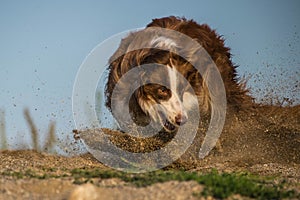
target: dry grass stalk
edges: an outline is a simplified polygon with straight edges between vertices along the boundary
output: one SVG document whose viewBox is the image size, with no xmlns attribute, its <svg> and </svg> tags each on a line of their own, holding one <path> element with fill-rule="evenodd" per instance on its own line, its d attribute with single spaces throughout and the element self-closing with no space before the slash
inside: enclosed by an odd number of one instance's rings
<svg viewBox="0 0 300 200">
<path fill-rule="evenodd" d="M 39 150 L 38 141 L 38 131 L 35 125 L 28 109 L 26 107 L 24 110 L 24 116 L 30 129 L 32 140 L 33 145 L 33 149 L 38 150 Z"/>
<path fill-rule="evenodd" d="M 6 135 L 5 119 L 5 114 L 4 110 L 0 110 L 0 149 L 7 149 L 8 147 L 8 145 Z"/>
<path fill-rule="evenodd" d="M 51 151 L 53 149 L 56 142 L 55 129 L 55 124 L 54 122 L 50 122 L 47 136 L 46 142 L 43 149 L 46 151 Z"/>
</svg>

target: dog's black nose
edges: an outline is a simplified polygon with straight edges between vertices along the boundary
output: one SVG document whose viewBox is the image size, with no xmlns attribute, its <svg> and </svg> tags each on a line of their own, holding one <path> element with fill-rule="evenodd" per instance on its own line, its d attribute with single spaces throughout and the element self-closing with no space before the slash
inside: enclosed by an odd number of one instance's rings
<svg viewBox="0 0 300 200">
<path fill-rule="evenodd" d="M 179 114 L 176 116 L 175 117 L 175 121 L 177 125 L 182 125 L 186 123 L 187 121 L 187 117 L 185 115 Z"/>
</svg>

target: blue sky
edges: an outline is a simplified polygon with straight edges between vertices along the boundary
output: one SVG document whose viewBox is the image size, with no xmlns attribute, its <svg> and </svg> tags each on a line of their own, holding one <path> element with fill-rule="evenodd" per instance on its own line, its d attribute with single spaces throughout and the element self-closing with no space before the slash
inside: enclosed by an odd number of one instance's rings
<svg viewBox="0 0 300 200">
<path fill-rule="evenodd" d="M 14 148 L 14 143 L 27 142 L 28 129 L 22 114 L 24 108 L 28 107 L 41 133 L 46 132 L 49 121 L 55 121 L 57 125 L 57 134 L 64 138 L 68 136 L 74 127 L 71 104 L 72 89 L 77 71 L 84 59 L 95 46 L 110 36 L 126 30 L 143 27 L 154 18 L 172 15 L 181 16 L 195 20 L 200 23 L 207 23 L 226 39 L 226 45 L 232 48 L 233 61 L 240 66 L 238 70 L 240 76 L 253 75 L 249 82 L 253 96 L 259 98 L 272 88 L 282 97 L 292 97 L 299 100 L 299 96 L 300 48 L 300 1 L 295 0 L 251 1 L 228 0 L 202 1 L 198 0 L 192 1 L 142 1 L 138 0 L 126 1 L 66 1 L 53 0 L 49 1 L 29 0 L 25 1 L 7 0 L 0 0 L 0 109 L 5 111 L 6 123 L 6 130 L 11 148 Z M 298 87 L 294 89 L 296 83 Z"/>
</svg>

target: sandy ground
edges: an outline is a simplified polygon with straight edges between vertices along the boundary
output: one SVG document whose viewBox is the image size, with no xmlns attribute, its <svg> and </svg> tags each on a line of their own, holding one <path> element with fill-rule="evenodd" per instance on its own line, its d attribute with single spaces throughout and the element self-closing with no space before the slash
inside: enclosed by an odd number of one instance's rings
<svg viewBox="0 0 300 200">
<path fill-rule="evenodd" d="M 258 107 L 255 112 L 231 117 L 226 121 L 226 125 L 220 139 L 222 148 L 213 150 L 205 159 L 201 160 L 196 159 L 195 157 L 199 144 L 196 137 L 195 143 L 183 156 L 165 169 L 184 169 L 188 171 L 205 171 L 215 168 L 222 172 L 230 172 L 243 171 L 261 175 L 275 175 L 284 180 L 296 191 L 300 192 L 300 106 L 283 108 L 271 106 Z M 198 199 L 192 194 L 196 191 L 199 192 L 204 187 L 194 182 L 180 182 L 174 181 L 154 184 L 150 186 L 142 188 L 137 188 L 118 179 L 109 179 L 93 178 L 93 184 L 74 185 L 74 179 L 70 174 L 71 169 L 108 169 L 90 154 L 86 154 L 72 157 L 66 157 L 38 152 L 30 150 L 22 150 L 14 151 L 2 150 L 0 154 L 0 199 L 111 199 Z M 33 172 L 37 175 L 48 175 L 53 178 L 18 177 L 21 171 L 24 174 Z M 116 139 L 115 142 L 124 143 L 123 139 Z M 242 199 L 238 196 L 235 196 L 236 199 Z M 148 145 L 147 148 L 153 148 Z"/>
</svg>

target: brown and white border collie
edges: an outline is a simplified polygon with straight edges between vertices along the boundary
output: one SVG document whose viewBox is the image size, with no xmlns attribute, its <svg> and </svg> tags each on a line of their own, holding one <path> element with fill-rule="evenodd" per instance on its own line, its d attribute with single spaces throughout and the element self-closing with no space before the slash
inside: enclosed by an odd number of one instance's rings
<svg viewBox="0 0 300 200">
<path fill-rule="evenodd" d="M 133 68 L 152 63 L 163 65 L 167 67 L 153 67 L 150 75 L 135 77 L 145 83 L 142 86 L 135 90 L 130 99 L 128 107 L 131 117 L 135 123 L 142 126 L 146 126 L 152 121 L 160 123 L 163 131 L 170 132 L 175 132 L 179 126 L 185 123 L 189 120 L 188 111 L 199 105 L 199 111 L 206 113 L 210 112 L 210 96 L 206 86 L 204 78 L 199 73 L 189 62 L 173 52 L 163 50 L 155 48 L 146 48 L 133 51 L 127 52 L 128 48 L 135 40 L 148 41 L 156 47 L 163 46 L 180 48 L 188 53 L 193 53 L 191 49 L 186 48 L 183 46 L 178 47 L 174 40 L 165 36 L 149 38 L 149 34 L 145 38 L 137 37 L 140 31 L 137 31 L 122 40 L 120 45 L 116 52 L 110 59 L 108 70 L 108 81 L 106 87 L 106 106 L 112 111 L 112 94 L 116 85 L 123 75 Z M 224 46 L 224 40 L 213 30 L 206 24 L 200 25 L 192 20 L 172 16 L 153 20 L 146 28 L 153 27 L 157 27 L 174 30 L 186 35 L 196 41 L 204 48 L 216 65 L 220 73 L 224 83 L 227 101 L 227 110 L 236 112 L 240 110 L 253 99 L 248 95 L 243 83 L 239 82 L 236 73 L 236 67 L 232 63 L 229 48 Z M 123 88 L 131 88 L 129 83 L 125 83 Z M 185 85 L 183 79 L 187 80 L 189 84 Z M 197 98 L 193 98 L 193 91 Z M 119 122 L 118 117 L 114 116 Z M 124 93 L 129 91 L 125 89 Z M 156 84 L 159 82 L 163 84 Z"/>
</svg>

